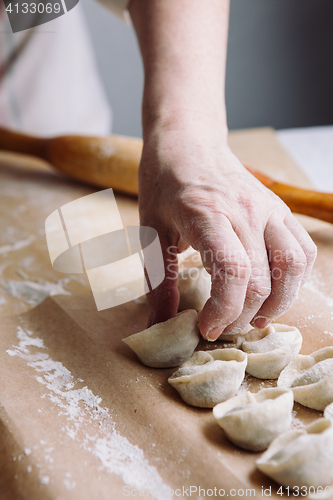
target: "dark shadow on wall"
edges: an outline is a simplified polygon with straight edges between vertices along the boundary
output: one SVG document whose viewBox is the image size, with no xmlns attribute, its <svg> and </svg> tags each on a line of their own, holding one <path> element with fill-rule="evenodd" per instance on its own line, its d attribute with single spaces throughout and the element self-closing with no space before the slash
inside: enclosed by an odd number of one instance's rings
<svg viewBox="0 0 333 500">
<path fill-rule="evenodd" d="M 226 83 L 226 95 L 229 129 L 262 126 L 272 126 L 276 128 L 283 128 L 333 124 L 333 0 L 231 0 L 230 24 Z"/>
</svg>

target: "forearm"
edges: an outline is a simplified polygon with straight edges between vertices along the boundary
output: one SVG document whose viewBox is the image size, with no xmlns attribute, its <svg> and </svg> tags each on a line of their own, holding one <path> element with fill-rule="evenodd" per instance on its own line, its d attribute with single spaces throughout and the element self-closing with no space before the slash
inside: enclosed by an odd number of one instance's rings
<svg viewBox="0 0 333 500">
<path fill-rule="evenodd" d="M 187 123 L 189 118 L 210 124 L 214 123 L 218 129 L 226 134 L 226 118 L 224 98 L 224 87 L 227 41 L 229 0 L 157 0 L 131 0 L 130 13 L 138 38 L 142 55 L 145 73 L 145 85 L 143 101 L 143 127 L 144 137 L 157 127 L 167 129 L 177 124 Z"/>
<path fill-rule="evenodd" d="M 150 324 L 166 320 L 176 314 L 179 301 L 177 286 L 177 255 L 168 249 L 175 248 L 181 253 L 190 245 L 199 251 L 204 265 L 212 280 L 211 297 L 202 310 L 199 327 L 204 337 L 214 340 L 223 332 L 237 334 L 250 322 L 262 329 L 288 309 L 296 298 L 301 283 L 305 281 L 311 270 L 315 256 L 314 244 L 283 203 L 247 172 L 227 146 L 227 131 L 224 98 L 224 84 L 227 42 L 228 0 L 132 0 L 130 11 L 140 44 L 145 70 L 145 87 L 143 105 L 144 148 L 139 173 L 139 203 L 141 224 L 158 230 L 165 266 L 166 278 L 156 289 L 147 295 L 151 310 Z M 275 253 L 280 256 L 293 255 L 294 262 L 273 259 Z"/>
</svg>

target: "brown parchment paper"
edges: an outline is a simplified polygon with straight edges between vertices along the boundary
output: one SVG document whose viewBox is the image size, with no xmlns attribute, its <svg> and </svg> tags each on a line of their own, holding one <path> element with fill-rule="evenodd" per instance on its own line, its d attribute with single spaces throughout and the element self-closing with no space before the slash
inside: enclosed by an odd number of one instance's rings
<svg viewBox="0 0 333 500">
<path fill-rule="evenodd" d="M 148 311 L 145 298 L 107 310 L 98 312 L 86 282 L 82 279 L 64 284 L 65 294 L 50 297 L 37 305 L 28 303 L 26 297 L 12 297 L 5 289 L 8 280 L 40 279 L 55 282 L 65 276 L 52 270 L 48 258 L 43 231 L 44 221 L 48 214 L 66 202 L 94 191 L 48 171 L 45 166 L 26 163 L 20 158 L 8 157 L 0 168 L 0 175 L 5 202 L 1 207 L 3 229 L 13 227 L 12 232 L 1 233 L 3 251 L 2 295 L 5 315 L 0 319 L 0 499 L 119 499 L 141 495 L 149 498 L 262 497 L 281 498 L 277 493 L 277 485 L 255 469 L 255 461 L 259 454 L 246 452 L 232 445 L 214 420 L 211 410 L 188 407 L 166 380 L 175 369 L 153 369 L 143 366 L 121 339 L 145 328 Z M 306 219 L 311 234 L 318 246 L 318 257 L 311 280 L 302 290 L 294 306 L 279 321 L 299 327 L 304 339 L 302 353 L 307 354 L 332 343 L 333 335 L 333 251 L 333 227 Z M 232 146 L 242 160 L 258 168 L 273 164 L 293 171 L 293 180 L 307 182 L 275 141 L 273 132 L 268 130 L 235 133 L 231 138 Z M 117 197 L 124 224 L 137 223 L 137 201 L 124 197 Z M 322 414 L 296 404 L 293 425 L 298 427 L 309 423 Z M 261 388 L 275 385 L 276 381 L 259 381 L 247 376 L 242 386 L 255 392 Z M 25 247 L 14 250 L 7 250 L 15 241 L 13 234 L 21 241 L 33 234 L 34 239 Z M 197 349 L 219 348 L 202 340 Z M 17 274 L 17 269 L 22 269 L 28 278 Z M 257 161 L 252 147 L 257 146 Z"/>
</svg>

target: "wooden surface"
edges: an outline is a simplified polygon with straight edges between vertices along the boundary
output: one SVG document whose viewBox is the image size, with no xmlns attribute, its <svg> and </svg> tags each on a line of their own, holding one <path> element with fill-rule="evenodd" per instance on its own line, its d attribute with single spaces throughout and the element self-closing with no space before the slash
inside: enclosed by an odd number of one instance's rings
<svg viewBox="0 0 333 500">
<path fill-rule="evenodd" d="M 142 366 L 121 339 L 144 328 L 147 316 L 147 306 L 144 299 L 97 313 L 85 275 L 67 276 L 52 270 L 45 241 L 44 223 L 47 215 L 66 203 L 96 190 L 68 180 L 52 171 L 42 162 L 3 153 L 0 157 L 0 272 L 0 313 L 3 317 L 0 326 L 0 499 L 28 498 L 59 499 L 123 498 L 123 488 L 125 484 L 143 488 L 181 487 L 223 488 L 228 492 L 233 488 L 255 488 L 257 497 L 261 499 L 261 488 L 272 486 L 271 498 L 279 498 L 276 485 L 254 469 L 254 462 L 258 455 L 240 450 L 228 442 L 214 420 L 211 411 L 187 407 L 166 381 L 174 369 L 154 370 Z M 333 226 L 306 218 L 301 219 L 319 247 L 318 257 L 311 280 L 302 290 L 294 306 L 280 321 L 300 327 L 304 340 L 302 352 L 306 354 L 333 343 Z M 233 132 L 230 136 L 231 147 L 242 161 L 282 181 L 309 188 L 309 182 L 276 142 L 273 131 L 269 129 Z M 62 294 L 38 304 L 20 293 L 23 281 L 31 289 L 35 283 L 53 291 L 55 282 Z M 125 225 L 138 224 L 137 203 L 135 199 L 117 196 L 118 205 Z M 312 421 L 322 414 L 295 405 L 294 425 L 299 426 Z M 271 381 L 260 381 L 247 377 L 244 386 L 256 392 L 260 387 L 276 385 Z M 165 495 L 155 498 L 173 498 L 165 489 Z M 212 348 L 202 340 L 200 348 Z"/>
</svg>

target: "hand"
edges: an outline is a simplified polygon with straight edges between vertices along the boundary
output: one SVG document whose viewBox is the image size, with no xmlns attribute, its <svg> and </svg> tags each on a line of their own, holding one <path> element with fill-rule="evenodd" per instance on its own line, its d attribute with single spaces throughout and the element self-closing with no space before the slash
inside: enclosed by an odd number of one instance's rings
<svg viewBox="0 0 333 500">
<path fill-rule="evenodd" d="M 193 120 L 188 120 L 186 124 L 173 124 L 153 131 L 145 142 L 139 174 L 139 201 L 141 224 L 155 228 L 159 234 L 166 268 L 166 277 L 161 285 L 147 295 L 151 311 L 149 325 L 164 321 L 176 315 L 179 301 L 177 286 L 178 269 L 177 254 L 191 246 L 200 252 L 204 267 L 211 274 L 212 282 L 211 298 L 207 302 L 201 314 L 199 327 L 203 336 L 209 340 L 216 340 L 221 333 L 239 333 L 249 322 L 262 329 L 290 308 L 297 296 L 300 287 L 309 276 L 316 256 L 316 248 L 308 234 L 291 213 L 288 207 L 275 195 L 250 174 L 228 148 L 223 131 L 212 132 L 216 127 L 202 127 Z"/>
</svg>

